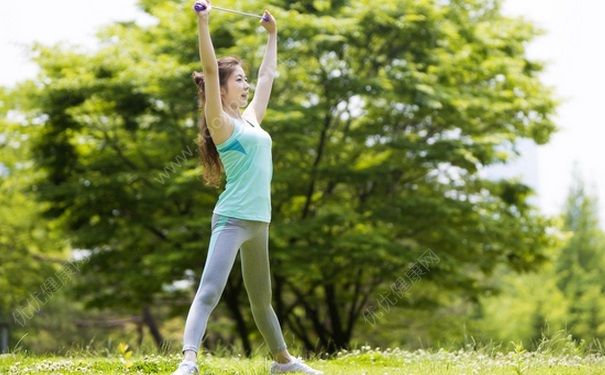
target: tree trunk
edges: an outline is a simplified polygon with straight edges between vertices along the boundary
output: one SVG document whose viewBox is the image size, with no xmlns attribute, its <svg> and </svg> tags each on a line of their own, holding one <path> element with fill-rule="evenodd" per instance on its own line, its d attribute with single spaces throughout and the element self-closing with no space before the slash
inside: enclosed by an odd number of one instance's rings
<svg viewBox="0 0 605 375">
<path fill-rule="evenodd" d="M 332 334 L 328 341 L 328 345 L 326 349 L 327 353 L 334 353 L 347 346 L 349 339 L 344 331 L 338 306 L 335 288 L 332 283 L 327 283 L 323 285 L 326 304 L 328 308 L 328 315 L 330 319 L 331 329 Z"/>
<path fill-rule="evenodd" d="M 142 316 L 143 322 L 147 325 L 152 336 L 159 351 L 164 347 L 165 342 L 153 317 L 149 306 L 145 306 L 143 309 Z"/>
</svg>

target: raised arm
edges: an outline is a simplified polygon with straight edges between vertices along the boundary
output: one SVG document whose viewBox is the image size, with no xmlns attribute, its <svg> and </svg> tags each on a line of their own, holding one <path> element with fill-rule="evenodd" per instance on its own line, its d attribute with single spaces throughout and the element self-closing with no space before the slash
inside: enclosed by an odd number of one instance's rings
<svg viewBox="0 0 605 375">
<path fill-rule="evenodd" d="M 277 70 L 277 26 L 274 18 L 266 9 L 264 15 L 269 17 L 268 21 L 260 21 L 262 25 L 268 32 L 268 39 L 263 60 L 259 69 L 257 83 L 254 96 L 246 111 L 252 111 L 259 124 L 261 123 L 266 111 L 271 93 L 273 81 Z"/>
<path fill-rule="evenodd" d="M 205 107 L 204 109 L 206 121 L 210 134 L 215 144 L 219 144 L 228 139 L 233 130 L 233 124 L 230 123 L 223 110 L 221 100 L 218 66 L 214 49 L 210 35 L 208 21 L 211 8 L 209 0 L 199 0 L 195 2 L 206 6 L 206 9 L 198 12 L 198 28 L 199 52 L 204 73 L 205 101 Z"/>
</svg>

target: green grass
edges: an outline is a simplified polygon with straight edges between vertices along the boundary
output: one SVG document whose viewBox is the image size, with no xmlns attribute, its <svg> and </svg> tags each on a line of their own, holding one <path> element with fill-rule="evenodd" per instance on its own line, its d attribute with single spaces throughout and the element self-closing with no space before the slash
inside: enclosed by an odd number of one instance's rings
<svg viewBox="0 0 605 375">
<path fill-rule="evenodd" d="M 378 350 L 366 347 L 348 352 L 342 352 L 330 359 L 310 359 L 305 361 L 314 367 L 322 370 L 327 374 L 365 374 L 369 375 L 400 374 L 416 374 L 420 375 L 443 374 L 487 374 L 491 375 L 506 374 L 538 374 L 542 375 L 561 374 L 605 374 L 605 356 L 593 354 L 580 355 L 574 354 L 556 354 L 541 352 L 528 352 L 520 350 L 507 353 L 461 350 L 453 352 L 442 350 L 432 352 L 421 350 L 412 352 L 395 349 Z M 179 362 L 180 355 L 157 355 L 131 356 L 130 351 L 124 350 L 116 355 L 102 357 L 81 353 L 76 355 L 60 357 L 46 356 L 31 356 L 24 353 L 0 355 L 0 374 L 170 374 Z M 267 374 L 270 359 L 262 357 L 247 358 L 235 357 L 218 357 L 207 354 L 198 359 L 201 374 Z"/>
</svg>

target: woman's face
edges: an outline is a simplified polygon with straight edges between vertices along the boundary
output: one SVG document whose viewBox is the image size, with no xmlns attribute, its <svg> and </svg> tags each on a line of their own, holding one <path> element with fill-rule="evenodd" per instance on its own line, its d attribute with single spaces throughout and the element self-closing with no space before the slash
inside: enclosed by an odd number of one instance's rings
<svg viewBox="0 0 605 375">
<path fill-rule="evenodd" d="M 225 87 L 221 88 L 222 97 L 224 106 L 227 105 L 231 106 L 235 109 L 239 108 L 246 107 L 248 100 L 249 86 L 247 77 L 241 66 L 236 66 L 234 71 L 228 79 Z"/>
</svg>

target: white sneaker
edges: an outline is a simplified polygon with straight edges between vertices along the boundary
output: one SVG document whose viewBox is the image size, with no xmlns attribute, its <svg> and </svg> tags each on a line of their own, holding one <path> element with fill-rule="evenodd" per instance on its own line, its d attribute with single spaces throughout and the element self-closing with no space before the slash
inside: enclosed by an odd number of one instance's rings
<svg viewBox="0 0 605 375">
<path fill-rule="evenodd" d="M 180 364 L 178 368 L 171 374 L 174 375 L 198 375 L 199 371 L 197 366 L 195 362 L 191 361 L 183 360 Z"/>
<path fill-rule="evenodd" d="M 290 362 L 282 364 L 274 361 L 271 365 L 270 370 L 271 374 L 287 373 L 294 372 L 300 372 L 306 374 L 319 375 L 323 375 L 323 372 L 312 368 L 305 364 L 301 358 L 291 357 Z"/>
</svg>

